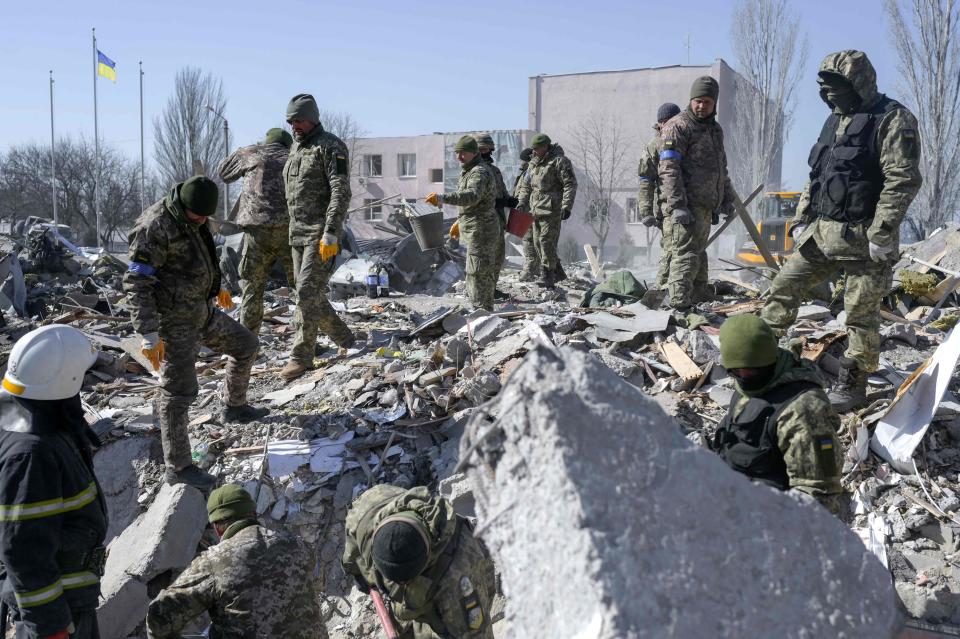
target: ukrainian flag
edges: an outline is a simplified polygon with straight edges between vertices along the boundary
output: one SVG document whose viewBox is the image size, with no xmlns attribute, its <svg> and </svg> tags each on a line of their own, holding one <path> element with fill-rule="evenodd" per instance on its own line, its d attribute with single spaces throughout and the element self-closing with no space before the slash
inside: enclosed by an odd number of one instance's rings
<svg viewBox="0 0 960 639">
<path fill-rule="evenodd" d="M 115 67 L 115 62 L 113 61 L 105 55 L 99 50 L 99 49 L 97 50 L 98 64 L 98 75 L 107 78 L 115 83 L 117 77 Z"/>
</svg>

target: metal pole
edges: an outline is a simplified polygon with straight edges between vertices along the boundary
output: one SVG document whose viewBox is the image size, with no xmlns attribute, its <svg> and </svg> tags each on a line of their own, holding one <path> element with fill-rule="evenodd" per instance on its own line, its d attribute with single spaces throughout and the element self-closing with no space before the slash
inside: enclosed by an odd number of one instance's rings
<svg viewBox="0 0 960 639">
<path fill-rule="evenodd" d="M 140 172 L 140 207 L 141 211 L 145 210 L 145 197 L 144 174 L 145 159 L 144 150 L 144 136 L 143 113 L 143 78 L 144 74 L 142 70 L 142 61 L 139 61 L 139 83 L 140 105 L 140 157 L 141 161 Z"/>
<path fill-rule="evenodd" d="M 50 110 L 51 142 L 51 186 L 54 224 L 58 225 L 57 190 L 56 185 L 55 150 L 54 101 L 54 95 L 53 88 L 54 82 L 52 69 L 50 71 L 49 85 L 50 93 Z"/>
<path fill-rule="evenodd" d="M 100 229 L 100 158 L 97 95 L 97 82 L 98 60 L 95 32 L 95 28 L 92 29 L 93 39 L 93 66 L 94 110 L 95 138 L 95 156 L 94 179 L 94 209 L 96 220 L 97 246 L 101 248 L 102 244 Z"/>
<path fill-rule="evenodd" d="M 229 219 L 229 196 L 230 190 L 228 182 L 224 182 L 224 201 L 223 205 L 224 213 L 224 220 Z M 225 149 L 224 147 L 225 159 L 229 154 L 229 135 L 228 122 L 226 118 L 223 118 L 224 124 L 224 141 Z"/>
</svg>

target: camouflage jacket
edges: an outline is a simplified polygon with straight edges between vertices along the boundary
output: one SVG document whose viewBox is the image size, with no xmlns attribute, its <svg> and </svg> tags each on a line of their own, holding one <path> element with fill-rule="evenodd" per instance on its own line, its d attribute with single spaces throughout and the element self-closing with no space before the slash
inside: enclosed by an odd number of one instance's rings
<svg viewBox="0 0 960 639">
<path fill-rule="evenodd" d="M 458 220 L 461 232 L 470 237 L 478 232 L 482 238 L 495 236 L 500 223 L 494 209 L 496 190 L 495 178 L 488 165 L 482 161 L 479 153 L 476 158 L 462 167 L 456 192 L 444 194 L 443 199 L 445 204 L 458 205 L 460 208 Z"/>
<path fill-rule="evenodd" d="M 663 212 L 660 206 L 660 188 L 658 171 L 659 157 L 658 147 L 659 143 L 659 125 L 655 126 L 658 133 L 646 146 L 640 160 L 638 167 L 638 218 L 642 219 L 649 216 L 654 216 L 659 224 L 663 218 Z"/>
<path fill-rule="evenodd" d="M 485 157 L 481 156 L 483 164 L 489 169 L 494 180 L 495 202 L 495 211 L 502 225 L 505 227 L 506 223 L 506 213 L 502 206 L 496 206 L 496 200 L 509 197 L 510 193 L 507 191 L 501 170 L 495 164 L 492 156 Z"/>
<path fill-rule="evenodd" d="M 728 174 L 723 132 L 714 115 L 702 121 L 695 117 L 688 108 L 662 125 L 659 139 L 658 150 L 661 205 L 664 215 L 670 214 L 674 209 L 683 208 L 694 211 L 732 210 L 733 192 Z"/>
<path fill-rule="evenodd" d="M 346 519 L 346 541 L 343 560 L 345 570 L 380 590 L 388 600 L 394 618 L 404 627 L 411 628 L 417 639 L 436 636 L 443 638 L 472 639 L 492 639 L 490 612 L 496 589 L 496 580 L 494 566 L 481 542 L 475 538 L 468 522 L 454 513 L 452 505 L 443 498 L 432 498 L 425 486 L 407 490 L 387 485 L 378 485 L 362 494 L 351 507 Z M 380 521 L 393 514 L 414 511 L 426 525 L 431 543 L 431 554 L 424 572 L 409 583 L 400 584 L 385 579 L 378 573 L 372 560 L 373 533 Z"/>
<path fill-rule="evenodd" d="M 558 144 L 553 144 L 542 158 L 533 155 L 524 178 L 520 183 L 519 208 L 540 216 L 555 215 L 564 210 L 572 210 L 576 196 L 577 182 L 572 164 Z"/>
<path fill-rule="evenodd" d="M 795 222 L 810 225 L 797 239 L 797 247 L 812 238 L 826 257 L 842 260 L 869 260 L 869 241 L 884 247 L 892 242 L 899 246 L 899 227 L 922 184 L 920 169 L 920 142 L 916 118 L 908 109 L 899 105 L 884 116 L 877 126 L 875 147 L 878 153 L 883 182 L 874 217 L 869 223 L 849 225 L 844 222 L 818 216 L 811 210 L 810 185 L 808 180 L 799 202 Z M 875 71 L 867 57 L 861 53 L 841 52 L 829 56 L 821 63 L 820 72 L 838 73 L 849 80 L 861 98 L 862 109 L 866 109 L 884 97 L 877 92 Z M 840 116 L 837 128 L 837 136 L 842 135 L 855 114 Z"/>
<path fill-rule="evenodd" d="M 520 166 L 519 172 L 515 180 L 513 187 L 512 195 L 519 199 L 521 184 L 525 179 L 529 166 L 529 162 L 522 162 Z"/>
<path fill-rule="evenodd" d="M 303 540 L 293 534 L 268 530 L 252 520 L 244 520 L 230 526 L 220 542 L 197 557 L 179 577 L 150 603 L 147 616 L 147 631 L 149 639 L 179 639 L 183 627 L 204 612 L 209 612 L 212 624 L 211 636 L 220 639 L 245 639 L 253 637 L 282 637 L 286 639 L 326 639 L 327 634 L 320 615 L 318 599 L 312 584 L 312 575 L 315 562 L 314 554 Z"/>
<path fill-rule="evenodd" d="M 197 225 L 187 220 L 180 200 L 179 185 L 174 186 L 165 198 L 152 205 L 141 215 L 129 237 L 129 267 L 123 279 L 123 289 L 128 294 L 134 328 L 140 334 L 158 332 L 162 326 L 185 325 L 202 327 L 208 318 L 210 310 L 209 300 L 217 295 L 221 287 L 221 273 L 212 234 L 207 223 Z"/>
<path fill-rule="evenodd" d="M 239 202 L 239 211 L 235 221 L 240 227 L 253 226 L 286 227 L 289 223 L 283 177 L 283 169 L 289 153 L 287 147 L 280 143 L 252 145 L 238 149 L 219 164 L 218 172 L 222 180 L 227 183 L 233 182 L 243 177 L 243 187 Z"/>
<path fill-rule="evenodd" d="M 303 246 L 319 243 L 321 235 L 327 232 L 340 238 L 351 197 L 348 149 L 338 137 L 326 131 L 319 125 L 302 140 L 294 142 L 283 170 L 284 185 L 290 222 L 290 246 Z"/>
<path fill-rule="evenodd" d="M 784 458 L 790 486 L 817 497 L 841 492 L 840 474 L 843 464 L 843 451 L 837 436 L 840 426 L 840 419 L 822 388 L 823 380 L 818 371 L 806 361 L 796 358 L 791 352 L 781 349 L 772 381 L 765 387 L 747 395 L 737 383 L 736 388 L 740 396 L 733 409 L 733 418 L 741 412 L 752 397 L 761 396 L 781 386 L 801 381 L 816 384 L 818 388 L 809 388 L 799 393 L 782 408 L 776 424 L 777 445 Z"/>
</svg>

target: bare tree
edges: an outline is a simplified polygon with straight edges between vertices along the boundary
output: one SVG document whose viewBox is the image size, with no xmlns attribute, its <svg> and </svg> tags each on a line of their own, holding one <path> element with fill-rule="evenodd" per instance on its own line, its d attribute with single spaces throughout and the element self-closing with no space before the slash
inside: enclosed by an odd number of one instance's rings
<svg viewBox="0 0 960 639">
<path fill-rule="evenodd" d="M 352 176 L 359 175 L 362 149 L 362 138 L 367 135 L 367 131 L 363 129 L 350 113 L 342 111 L 336 111 L 324 109 L 320 114 L 321 122 L 324 128 L 340 138 L 347 146 L 351 165 L 350 170 Z"/>
<path fill-rule="evenodd" d="M 921 239 L 945 222 L 955 220 L 960 192 L 960 113 L 960 33 L 957 28 L 960 11 L 956 0 L 886 0 L 885 8 L 890 20 L 891 37 L 897 53 L 902 86 L 899 92 L 904 102 L 918 118 L 921 139 L 923 143 L 921 166 L 923 185 L 905 221 L 914 239 Z"/>
<path fill-rule="evenodd" d="M 12 146 L 7 153 L 0 156 L 0 218 L 13 221 L 32 215 L 52 218 L 51 190 L 49 164 L 50 160 L 50 147 L 33 144 Z M 72 227 L 81 243 L 95 245 L 97 227 L 94 209 L 94 176 L 97 171 L 96 154 L 93 143 L 84 139 L 77 141 L 62 137 L 57 143 L 56 157 L 58 210 L 60 222 Z M 139 162 L 125 156 L 114 148 L 101 145 L 99 170 L 101 177 L 101 232 L 104 243 L 111 241 L 116 231 L 128 229 L 139 214 Z M 157 195 L 155 187 L 156 179 L 148 179 L 148 197 Z"/>
<path fill-rule="evenodd" d="M 734 11 L 731 29 L 732 44 L 740 72 L 745 81 L 736 87 L 734 101 L 736 116 L 732 130 L 728 132 L 729 146 L 734 161 L 730 165 L 731 179 L 740 193 L 750 192 L 758 183 L 764 183 L 767 191 L 779 189 L 778 177 L 772 170 L 778 163 L 793 124 L 797 100 L 796 92 L 808 55 L 808 39 L 800 33 L 799 16 L 791 10 L 789 0 L 739 0 Z"/>
<path fill-rule="evenodd" d="M 223 123 L 207 106 L 211 106 L 217 113 L 224 114 L 227 104 L 223 91 L 222 82 L 211 74 L 192 67 L 186 67 L 177 72 L 174 91 L 170 97 L 161 115 L 154 119 L 154 156 L 161 179 L 168 185 L 182 181 L 197 173 L 205 174 L 219 182 L 215 169 L 221 160 L 225 157 Z"/>
<path fill-rule="evenodd" d="M 584 220 L 596 236 L 598 257 L 602 259 L 603 249 L 608 235 L 613 225 L 616 206 L 614 199 L 616 193 L 622 190 L 628 179 L 629 166 L 627 161 L 628 145 L 623 135 L 623 125 L 618 119 L 593 112 L 578 123 L 570 133 L 573 143 L 574 156 L 572 162 L 581 175 L 578 186 L 578 198 L 585 202 Z"/>
</svg>

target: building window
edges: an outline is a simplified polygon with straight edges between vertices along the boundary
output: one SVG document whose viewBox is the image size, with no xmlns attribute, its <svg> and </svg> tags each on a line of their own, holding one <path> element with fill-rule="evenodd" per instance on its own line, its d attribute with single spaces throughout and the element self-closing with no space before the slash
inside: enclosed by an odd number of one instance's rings
<svg viewBox="0 0 960 639">
<path fill-rule="evenodd" d="M 367 177 L 382 177 L 382 155 L 376 154 L 378 155 L 363 155 L 363 175 Z"/>
<path fill-rule="evenodd" d="M 401 177 L 416 177 L 416 154 L 408 153 L 401 153 L 397 155 L 398 161 L 398 175 Z"/>
<path fill-rule="evenodd" d="M 430 181 L 433 183 L 443 183 L 443 169 L 430 169 Z"/>
<path fill-rule="evenodd" d="M 628 224 L 635 224 L 640 222 L 638 211 L 638 200 L 635 198 L 627 198 L 625 206 L 626 219 Z"/>
<path fill-rule="evenodd" d="M 368 221 L 383 221 L 382 205 L 368 206 L 364 211 L 364 219 Z M 378 200 L 368 198 L 364 198 L 364 204 L 367 205 Z"/>
</svg>

